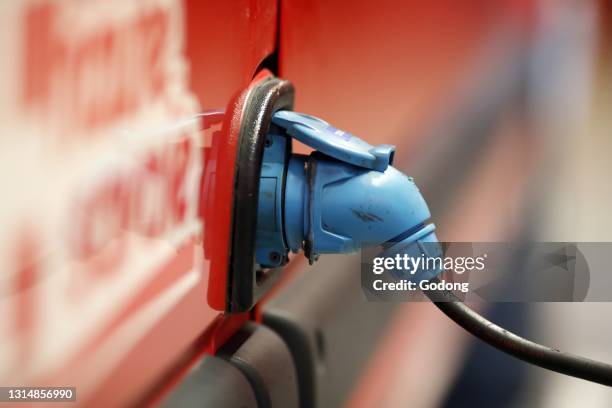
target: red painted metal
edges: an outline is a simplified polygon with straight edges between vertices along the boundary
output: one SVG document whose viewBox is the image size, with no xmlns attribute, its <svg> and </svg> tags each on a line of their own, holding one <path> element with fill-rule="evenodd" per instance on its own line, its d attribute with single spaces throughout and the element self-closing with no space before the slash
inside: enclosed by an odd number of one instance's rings
<svg viewBox="0 0 612 408">
<path fill-rule="evenodd" d="M 284 0 L 281 5 L 281 22 L 279 75 L 291 81 L 297 89 L 295 109 L 321 117 L 341 128 L 356 134 L 374 144 L 385 143 L 397 144 L 400 155 L 405 155 L 416 143 L 425 128 L 437 120 L 439 115 L 461 95 L 462 82 L 477 63 L 484 61 L 482 53 L 487 44 L 498 39 L 513 39 L 524 35 L 528 28 L 529 8 L 534 5 L 532 0 L 490 2 L 485 0 L 423 2 L 416 0 L 384 0 L 375 2 L 357 1 L 350 4 L 321 0 L 307 2 Z"/>
<path fill-rule="evenodd" d="M 0 250 L 7 279 L 3 281 L 0 312 L 13 327 L 1 326 L 0 352 L 20 358 L 19 362 L 0 365 L 0 384 L 77 386 L 79 403 L 91 406 L 117 406 L 142 401 L 180 376 L 181 370 L 202 353 L 213 353 L 251 314 L 224 316 L 227 258 L 236 135 L 242 101 L 262 63 L 276 49 L 277 7 L 276 0 L 239 0 L 230 2 L 146 0 L 134 3 L 120 1 L 82 2 L 42 0 L 2 3 L 3 39 L 0 48 L 8 60 L 0 109 L 3 124 L 2 153 L 16 152 L 20 161 L 2 159 L 4 174 L 20 174 L 24 188 L 16 188 L 0 210 L 15 208 L 10 217 L 2 215 L 3 237 Z M 218 181 L 195 196 L 193 186 L 208 169 Z M 62 325 L 76 333 L 68 336 Z M 38 210 L 27 213 L 34 202 Z M 11 183 L 5 176 L 0 183 Z"/>
<path fill-rule="evenodd" d="M 222 312 L 225 306 L 231 218 L 231 206 L 237 138 L 245 98 L 252 86 L 271 73 L 264 70 L 257 72 L 260 63 L 275 49 L 276 7 L 272 1 L 214 2 L 191 1 L 186 4 L 187 34 L 186 52 L 190 62 L 191 88 L 199 98 L 202 109 L 223 112 L 204 120 L 204 175 L 209 171 L 214 175 L 214 182 L 201 191 L 201 213 L 205 228 L 202 243 L 208 268 L 208 278 L 199 289 L 183 300 L 183 305 L 170 313 L 124 361 L 109 381 L 102 385 L 91 401 L 102 406 L 107 403 L 109 392 L 118 395 L 125 393 L 125 380 L 134 383 L 133 376 L 140 377 L 150 362 L 146 356 L 155 353 L 157 361 L 150 377 L 154 382 L 136 384 L 134 396 L 149 401 L 147 394 L 153 395 L 152 403 L 162 397 L 188 370 L 204 354 L 213 354 L 244 323 L 250 319 L 250 313 L 231 315 L 210 313 L 214 310 Z M 188 315 L 216 317 L 197 323 L 184 318 Z M 174 350 L 172 359 L 158 359 L 164 350 Z M 229 25 L 232 29 L 233 36 L 225 36 Z M 172 333 L 171 340 L 166 333 Z M 202 334 L 194 338 L 198 332 Z"/>
<path fill-rule="evenodd" d="M 143 1 L 131 8 L 123 2 L 89 2 L 76 11 L 70 1 L 39 0 L 3 4 L 8 30 L 15 35 L 15 47 L 21 46 L 7 72 L 20 71 L 18 76 L 5 78 L 8 98 L 1 107 L 11 107 L 0 118 L 19 118 L 19 125 L 5 125 L 15 135 L 13 148 L 21 141 L 38 140 L 48 162 L 40 164 L 32 160 L 36 175 L 23 174 L 17 162 L 13 170 L 22 176 L 24 188 L 37 181 L 41 187 L 14 206 L 21 208 L 34 200 L 38 212 L 20 214 L 2 232 L 12 238 L 8 252 L 13 255 L 7 269 L 15 270 L 14 296 L 8 301 L 19 346 L 15 353 L 25 362 L 0 380 L 2 384 L 76 385 L 80 403 L 94 406 L 113 406 L 155 401 L 174 385 L 203 353 L 212 353 L 248 319 L 261 319 L 259 307 L 254 313 L 228 316 L 221 312 L 225 307 L 236 143 L 244 99 L 253 84 L 271 74 L 260 67 L 265 58 L 279 50 L 279 75 L 292 81 L 297 88 L 297 109 L 323 117 L 373 143 L 397 143 L 402 151 L 409 151 L 423 123 L 431 121 L 457 89 L 456 81 L 484 38 L 496 27 L 506 24 L 520 32 L 527 29 L 528 1 L 406 2 L 401 0 L 377 2 L 281 1 L 280 28 L 277 0 L 188 1 Z M 151 143 L 144 124 L 168 132 L 201 112 L 210 113 L 189 123 L 180 142 L 146 147 L 134 174 L 110 168 L 99 187 L 78 179 L 73 190 L 65 191 L 54 175 L 74 160 L 74 167 L 62 174 L 69 181 L 91 161 L 127 146 L 126 140 L 113 144 L 111 135 L 135 125 L 141 143 Z M 41 341 L 59 335 L 46 325 L 43 338 L 37 328 L 44 325 L 42 301 L 52 299 L 52 309 L 65 300 L 71 312 L 85 308 L 93 290 L 107 310 L 92 328 L 86 320 L 77 322 L 89 331 L 82 341 L 64 347 L 65 355 L 55 360 L 45 355 Z M 108 292 L 99 293 L 119 272 L 125 253 L 144 261 L 155 251 L 130 252 L 126 230 L 133 228 L 171 255 L 152 270 L 116 308 L 114 294 L 122 289 L 122 285 L 108 286 Z M 139 187 L 146 176 L 168 189 L 162 200 L 168 212 L 159 225 L 143 226 L 131 218 L 131 208 L 146 201 Z M 120 230 L 99 257 L 95 240 L 73 239 L 84 230 L 95 230 L 77 208 L 112 216 L 102 219 Z M 196 205 L 201 227 L 168 251 L 167 237 L 160 234 L 169 219 L 179 226 L 188 205 Z M 181 201 L 179 193 L 187 155 L 203 175 L 198 203 Z M 42 194 L 48 190 L 62 195 L 69 221 L 42 234 L 40 226 L 54 220 L 39 209 L 47 206 Z M 67 267 L 75 277 L 66 292 L 51 287 L 42 295 L 36 289 Z M 81 257 L 59 265 L 48 260 L 56 245 L 74 245 Z M 281 284 L 302 271 L 302 263 L 296 263 Z M 153 113 L 141 114 L 142 109 L 164 113 L 162 123 Z M 192 285 L 175 295 L 173 290 L 184 282 Z M 198 268 L 195 281 L 189 281 L 194 268 Z M 47 365 L 38 366 L 36 356 Z"/>
</svg>

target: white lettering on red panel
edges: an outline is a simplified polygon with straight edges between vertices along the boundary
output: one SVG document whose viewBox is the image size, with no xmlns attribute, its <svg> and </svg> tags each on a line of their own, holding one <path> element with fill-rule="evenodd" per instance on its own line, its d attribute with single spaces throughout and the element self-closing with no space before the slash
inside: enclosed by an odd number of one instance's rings
<svg viewBox="0 0 612 408">
<path fill-rule="evenodd" d="M 202 270 L 200 257 L 184 249 L 201 237 L 201 222 L 198 217 L 199 182 L 202 166 L 197 102 L 186 84 L 187 63 L 182 53 L 184 30 L 181 3 L 173 0 L 121 1 L 66 1 L 2 2 L 0 32 L 4 69 L 0 84 L 5 91 L 0 96 L 0 186 L 3 198 L 0 204 L 0 364 L 0 383 L 18 383 L 51 372 L 85 349 L 102 332 L 117 323 L 115 319 L 142 288 L 154 281 L 161 268 L 180 254 L 191 257 L 187 267 L 172 272 L 178 279 Z M 181 285 L 195 285 L 199 279 L 188 278 Z"/>
</svg>

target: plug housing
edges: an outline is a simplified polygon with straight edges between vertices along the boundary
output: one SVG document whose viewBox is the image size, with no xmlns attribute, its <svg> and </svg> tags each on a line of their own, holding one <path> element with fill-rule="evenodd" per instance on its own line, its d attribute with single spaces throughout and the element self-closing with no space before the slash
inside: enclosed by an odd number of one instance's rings
<svg viewBox="0 0 612 408">
<path fill-rule="evenodd" d="M 403 245 L 421 242 L 437 242 L 434 224 L 425 224 L 430 217 L 429 209 L 413 180 L 392 166 L 395 147 L 388 145 L 372 146 L 352 134 L 336 129 L 323 120 L 291 111 L 278 111 L 272 117 L 273 125 L 268 136 L 272 143 L 265 148 L 261 177 L 256 248 L 257 262 L 264 267 L 280 266 L 288 261 L 288 253 L 303 250 L 311 263 L 321 254 L 355 252 L 365 245 L 392 242 Z M 290 139 L 294 138 L 318 150 L 307 156 L 291 154 Z M 275 173 L 274 182 L 270 180 L 270 173 Z M 282 206 L 282 216 L 278 210 Z M 288 144 L 282 143 L 284 137 Z"/>
</svg>

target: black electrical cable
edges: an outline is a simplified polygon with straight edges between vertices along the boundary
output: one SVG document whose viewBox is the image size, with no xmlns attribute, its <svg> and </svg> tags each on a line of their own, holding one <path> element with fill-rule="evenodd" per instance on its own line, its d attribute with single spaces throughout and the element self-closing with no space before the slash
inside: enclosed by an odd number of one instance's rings
<svg viewBox="0 0 612 408">
<path fill-rule="evenodd" d="M 453 321 L 473 335 L 488 344 L 508 354 L 524 361 L 556 372 L 594 382 L 608 386 L 612 386 L 612 365 L 567 353 L 532 342 L 502 328 L 489 321 L 466 305 L 451 292 L 444 290 L 423 290 L 427 297 L 445 314 Z M 432 278 L 430 282 L 439 284 L 438 278 Z"/>
</svg>

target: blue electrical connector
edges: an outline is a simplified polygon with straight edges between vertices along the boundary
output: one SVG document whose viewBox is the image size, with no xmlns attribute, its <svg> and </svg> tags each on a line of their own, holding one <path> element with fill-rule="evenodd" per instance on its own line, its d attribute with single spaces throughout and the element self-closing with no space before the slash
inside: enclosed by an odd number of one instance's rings
<svg viewBox="0 0 612 408">
<path fill-rule="evenodd" d="M 391 166 L 395 147 L 387 145 L 371 146 L 353 135 L 337 129 L 314 117 L 289 111 L 277 111 L 272 118 L 273 124 L 267 136 L 261 172 L 256 243 L 256 262 L 263 267 L 280 267 L 288 261 L 288 253 L 303 250 L 312 264 L 320 254 L 353 252 L 369 245 L 382 246 L 381 257 L 392 258 L 401 254 L 413 258 L 437 258 L 441 256 L 441 249 L 435 234 L 435 225 L 426 223 L 431 213 L 413 180 Z M 496 325 L 474 312 L 450 291 L 426 288 L 425 294 L 450 318 L 480 339 L 509 354 L 541 367 L 606 385 L 612 386 L 612 365 L 561 352 L 524 339 Z M 432 262 L 432 269 L 423 266 L 412 275 L 394 269 L 390 271 L 399 279 L 438 282 L 436 276 L 443 271 Z M 291 137 L 315 149 L 309 156 L 291 154 Z"/>
<path fill-rule="evenodd" d="M 438 246 L 429 244 L 437 242 L 434 225 L 426 223 L 430 216 L 429 209 L 413 180 L 392 166 L 395 147 L 388 145 L 373 146 L 351 134 L 335 128 L 319 118 L 290 111 L 279 111 L 274 114 L 263 157 L 259 198 L 256 250 L 256 262 L 263 267 L 279 267 L 288 261 L 288 253 L 303 250 L 311 263 L 321 254 L 355 252 L 365 245 L 387 243 L 385 252 L 392 254 L 402 252 L 414 256 L 437 256 Z M 316 150 L 308 156 L 291 153 L 291 137 Z M 428 279 L 438 274 L 439 270 L 421 270 L 417 279 Z"/>
</svg>

